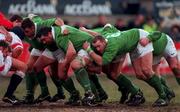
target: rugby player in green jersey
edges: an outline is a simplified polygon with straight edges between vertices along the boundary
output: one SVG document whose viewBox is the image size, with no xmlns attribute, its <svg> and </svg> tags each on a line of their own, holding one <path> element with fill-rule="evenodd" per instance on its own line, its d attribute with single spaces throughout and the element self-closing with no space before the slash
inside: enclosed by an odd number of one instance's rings
<svg viewBox="0 0 180 112">
<path fill-rule="evenodd" d="M 177 51 L 174 44 L 172 39 L 171 38 L 171 37 L 164 33 L 160 33 L 162 34 L 160 35 L 158 40 L 154 42 L 153 43 L 154 50 L 153 53 L 153 68 L 154 70 L 161 79 L 161 81 L 167 88 L 168 89 L 169 89 L 166 84 L 165 80 L 161 77 L 159 69 L 161 63 L 159 62 L 161 62 L 161 58 L 164 57 L 169 65 L 169 66 L 174 74 L 176 78 L 176 82 L 177 81 L 179 85 L 180 83 L 180 75 L 179 75 L 180 73 L 179 62 L 177 54 Z M 145 38 L 140 40 L 141 45 L 146 46 L 151 40 L 147 38 Z M 171 89 L 167 94 L 168 99 L 171 100 L 174 96 L 175 98 L 175 95 L 172 91 Z"/>
<path fill-rule="evenodd" d="M 165 58 L 169 65 L 169 66 L 174 74 L 179 85 L 180 85 L 180 66 L 179 66 L 180 64 L 178 60 L 177 51 L 174 44 L 173 40 L 168 35 L 164 33 L 161 33 L 160 39 L 156 40 L 158 41 L 153 42 L 154 51 L 153 52 L 155 59 L 154 58 L 154 63 L 152 64 L 159 64 L 160 62 L 160 58 L 163 57 Z M 143 46 L 146 46 L 151 40 L 147 38 L 143 39 L 141 39 L 140 42 Z"/>
<path fill-rule="evenodd" d="M 110 33 L 106 35 L 102 35 L 106 37 L 106 38 L 103 37 L 99 35 L 95 37 L 93 41 L 92 42 L 93 48 L 94 46 L 96 50 L 100 55 L 99 55 L 93 51 L 90 47 L 89 43 L 86 42 L 83 47 L 89 54 L 92 59 L 99 65 L 106 65 L 121 57 L 121 55 L 125 54 L 129 52 L 133 67 L 135 71 L 137 78 L 144 80 L 146 82 L 156 90 L 159 96 L 159 98 L 155 101 L 154 106 L 164 106 L 168 105 L 167 97 L 160 80 L 159 78 L 154 72 L 152 68 L 153 54 L 152 56 L 153 47 L 151 42 L 147 46 L 143 47 L 138 41 L 142 38 L 152 38 L 150 34 L 145 31 L 138 29 L 132 29 L 126 31 L 120 32 Z M 130 105 L 134 103 L 133 99 L 132 102 L 129 102 Z"/>
<path fill-rule="evenodd" d="M 35 102 L 41 102 L 44 100 L 49 100 L 50 102 L 51 97 L 50 97 L 46 81 L 46 76 L 43 70 L 38 73 L 34 73 L 32 70 L 34 64 L 38 58 L 41 54 L 44 49 L 44 45 L 36 40 L 35 36 L 36 37 L 38 32 L 41 27 L 46 26 L 57 25 L 61 25 L 61 19 L 57 18 L 48 19 L 44 20 L 40 17 L 36 15 L 31 14 L 29 17 L 29 18 L 24 19 L 22 23 L 22 27 L 26 36 L 24 40 L 28 42 L 31 46 L 29 47 L 33 48 L 31 51 L 30 58 L 28 62 L 28 72 L 26 76 L 26 84 L 27 94 L 23 102 L 26 103 L 34 103 L 34 91 L 36 83 L 37 85 L 37 80 L 40 85 L 42 91 L 40 96 L 35 100 Z M 60 100 L 65 98 L 61 85 L 61 84 L 57 87 L 58 90 Z M 55 79 L 53 74 L 52 77 L 52 79 L 55 84 L 58 82 Z M 56 94 L 53 98 L 57 97 L 57 95 Z M 37 74 L 39 75 L 36 75 Z"/>
</svg>

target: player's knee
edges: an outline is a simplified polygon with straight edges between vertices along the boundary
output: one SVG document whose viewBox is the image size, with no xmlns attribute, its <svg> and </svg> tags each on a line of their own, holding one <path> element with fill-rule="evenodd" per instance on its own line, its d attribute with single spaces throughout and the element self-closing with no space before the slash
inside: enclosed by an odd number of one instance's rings
<svg viewBox="0 0 180 112">
<path fill-rule="evenodd" d="M 16 75 L 21 76 L 19 77 L 24 78 L 25 76 L 25 72 L 21 71 L 16 71 Z"/>
<path fill-rule="evenodd" d="M 70 66 L 74 71 L 79 69 L 83 67 L 82 66 L 80 62 L 78 61 L 73 61 L 70 65 Z"/>
<path fill-rule="evenodd" d="M 111 78 L 114 80 L 116 80 L 119 75 L 116 73 L 111 73 Z"/>
<path fill-rule="evenodd" d="M 136 75 L 137 78 L 141 80 L 146 80 L 147 79 L 145 75 L 144 74 L 138 75 L 140 74 Z"/>
<path fill-rule="evenodd" d="M 152 68 L 144 67 L 142 67 L 142 71 L 144 75 L 149 76 L 153 74 L 153 72 Z"/>
<path fill-rule="evenodd" d="M 37 73 L 43 70 L 43 68 L 42 67 L 35 64 L 32 68 L 31 70 L 32 70 Z M 28 66 L 28 68 L 29 68 L 29 67 Z"/>
<path fill-rule="evenodd" d="M 31 69 L 33 69 L 33 71 L 37 73 L 39 70 L 37 66 L 35 66 Z"/>
<path fill-rule="evenodd" d="M 144 80 L 145 78 L 145 76 L 143 72 L 141 71 L 136 71 L 136 77 L 141 80 Z"/>
<path fill-rule="evenodd" d="M 172 70 L 174 69 L 178 69 L 178 64 L 176 63 L 170 63 L 169 66 Z"/>
<path fill-rule="evenodd" d="M 25 73 L 26 72 L 28 68 L 26 64 L 24 63 L 22 63 L 19 69 L 19 71 L 21 71 Z"/>
</svg>

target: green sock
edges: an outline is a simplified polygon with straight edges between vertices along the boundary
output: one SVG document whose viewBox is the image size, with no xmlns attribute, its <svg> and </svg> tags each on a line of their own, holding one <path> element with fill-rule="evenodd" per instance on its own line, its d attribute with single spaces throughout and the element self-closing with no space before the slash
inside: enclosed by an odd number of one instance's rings
<svg viewBox="0 0 180 112">
<path fill-rule="evenodd" d="M 98 78 L 96 74 L 89 74 L 89 79 L 92 81 L 96 88 L 99 93 L 104 93 L 105 92 L 100 83 Z"/>
<path fill-rule="evenodd" d="M 172 90 L 168 87 L 164 78 L 162 77 L 160 77 L 161 83 L 163 86 L 163 88 L 166 93 L 170 93 Z"/>
<path fill-rule="evenodd" d="M 65 81 L 63 80 L 60 81 L 63 82 L 63 86 L 69 93 L 73 93 L 73 92 L 77 91 L 75 87 L 72 79 L 70 78 L 66 79 Z"/>
<path fill-rule="evenodd" d="M 26 87 L 27 95 L 34 95 L 34 92 L 37 85 L 38 84 L 37 81 L 35 74 L 33 72 L 26 74 L 26 75 L 25 79 L 26 77 Z"/>
<path fill-rule="evenodd" d="M 91 91 L 91 87 L 90 82 L 87 71 L 83 68 L 81 68 L 75 71 L 75 75 L 78 81 L 83 88 L 84 88 L 85 92 L 90 91 Z"/>
<path fill-rule="evenodd" d="M 165 87 L 169 88 L 166 83 L 165 78 L 161 77 L 160 78 L 161 82 Z"/>
<path fill-rule="evenodd" d="M 47 78 L 44 71 L 41 71 L 36 74 L 37 78 L 39 84 L 41 89 L 41 93 L 42 95 L 46 95 L 50 93 L 49 92 L 47 85 L 47 81 L 46 83 Z"/>
<path fill-rule="evenodd" d="M 176 80 L 180 86 L 180 77 L 178 77 L 176 76 L 180 76 L 180 70 L 178 68 L 174 68 L 173 70 L 172 68 L 173 73 L 175 74 L 176 78 Z"/>
<path fill-rule="evenodd" d="M 180 78 L 178 77 L 176 77 L 176 80 L 180 86 Z"/>
<path fill-rule="evenodd" d="M 120 86 L 118 82 L 118 81 L 112 78 L 110 74 L 106 74 L 108 79 L 112 80 L 113 82 L 117 84 L 118 88 L 118 91 L 123 92 L 124 91 L 129 92 L 125 87 L 120 84 Z"/>
<path fill-rule="evenodd" d="M 163 85 L 162 85 L 159 77 L 155 75 L 152 76 L 152 77 L 145 81 L 149 84 L 149 85 L 155 89 L 159 96 L 159 98 L 165 99 L 166 97 L 166 95 L 163 88 Z"/>
<path fill-rule="evenodd" d="M 139 90 L 140 89 L 133 84 L 132 83 L 125 75 L 121 74 L 117 77 L 117 83 L 119 87 L 119 89 L 122 88 L 126 88 L 128 92 L 129 91 L 132 95 L 136 94 Z"/>
<path fill-rule="evenodd" d="M 62 86 L 62 81 L 57 77 L 53 75 L 51 75 L 51 78 L 57 89 L 57 93 L 60 95 L 64 95 L 64 92 Z"/>
<path fill-rule="evenodd" d="M 94 94 L 97 101 L 100 100 L 99 97 L 99 95 L 96 87 L 93 81 L 91 80 L 90 79 L 91 89 L 93 94 Z"/>
</svg>

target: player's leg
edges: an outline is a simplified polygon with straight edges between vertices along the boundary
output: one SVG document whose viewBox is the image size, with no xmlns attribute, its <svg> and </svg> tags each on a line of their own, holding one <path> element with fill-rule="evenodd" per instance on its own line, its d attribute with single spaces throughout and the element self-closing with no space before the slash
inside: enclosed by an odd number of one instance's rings
<svg viewBox="0 0 180 112">
<path fill-rule="evenodd" d="M 145 47 L 138 43 L 136 50 L 130 53 L 130 55 L 134 70 L 139 79 L 141 79 L 145 81 L 152 87 L 155 89 L 159 96 L 159 97 L 155 102 L 153 105 L 154 106 L 164 106 L 168 105 L 166 94 L 164 91 L 163 86 L 161 83 L 160 79 L 154 72 L 152 68 L 153 60 L 153 53 L 152 55 L 153 48 L 152 43 L 148 43 Z M 140 38 L 146 38 L 148 35 L 147 31 L 139 30 Z"/>
<path fill-rule="evenodd" d="M 55 57 L 53 56 L 53 52 L 52 52 L 47 49 L 45 49 L 40 57 L 39 57 L 34 65 L 34 71 L 37 73 L 43 70 L 45 70 L 43 69 L 49 65 L 50 65 L 52 66 L 48 68 L 50 69 L 49 71 L 51 78 L 52 79 L 54 83 L 57 88 L 58 91 L 57 92 L 59 93 L 57 94 L 49 101 L 56 101 L 60 99 L 64 99 L 65 98 L 61 83 L 59 83 L 57 78 L 58 78 L 56 74 L 57 74 L 57 66 L 59 65 L 57 65 Z"/>
<path fill-rule="evenodd" d="M 91 84 L 95 86 L 95 90 L 97 91 L 97 97 L 99 97 L 98 103 L 99 102 L 100 102 L 104 101 L 108 99 L 108 95 L 107 94 L 101 85 L 97 76 L 95 73 L 89 73 L 89 77 L 90 81 L 94 84 Z M 94 92 L 93 91 L 93 93 L 94 93 Z"/>
<path fill-rule="evenodd" d="M 34 103 L 34 95 L 35 89 L 38 83 L 36 77 L 35 73 L 32 71 L 32 68 L 35 62 L 38 58 L 38 56 L 34 55 L 30 55 L 30 57 L 27 64 L 28 68 L 28 70 L 27 70 L 25 78 L 26 79 L 25 83 L 26 81 L 26 94 L 24 98 L 22 99 L 22 103 L 26 104 L 30 104 Z"/>
<path fill-rule="evenodd" d="M 62 82 L 60 81 L 58 76 L 57 73 L 58 62 L 54 62 L 56 63 L 51 64 L 48 68 L 49 73 L 51 78 L 57 89 L 57 94 L 56 94 L 52 97 L 51 102 L 55 102 L 62 99 L 66 99 L 65 98 L 64 92 L 62 86 Z"/>
<path fill-rule="evenodd" d="M 92 92 L 91 86 L 89 78 L 88 73 L 84 67 L 88 64 L 90 60 L 89 61 L 89 57 L 87 53 L 88 52 L 86 52 L 83 50 L 82 50 L 78 52 L 78 56 L 71 62 L 70 66 L 74 72 L 77 80 L 84 89 L 85 93 L 85 97 L 83 98 L 82 103 L 85 105 L 93 106 L 94 104 L 95 97 L 93 93 Z"/>
<path fill-rule="evenodd" d="M 179 85 L 180 85 L 180 63 L 178 59 L 177 52 L 177 51 L 174 44 L 172 38 L 167 35 L 166 34 L 167 38 L 167 44 L 165 50 L 164 55 L 171 69 L 174 74 Z"/>
<path fill-rule="evenodd" d="M 54 81 L 58 81 L 55 83 L 58 84 L 59 86 L 59 84 L 63 86 L 70 94 L 69 100 L 66 102 L 64 103 L 67 105 L 80 105 L 80 101 L 81 99 L 79 91 L 75 88 L 74 84 L 72 79 L 67 77 L 67 73 L 64 73 L 64 69 L 65 69 L 63 65 L 62 64 L 62 60 L 64 60 L 64 56 L 65 56 L 64 52 L 60 49 L 57 50 L 53 52 L 53 56 L 56 60 L 58 62 L 57 71 L 59 73 L 53 73 L 53 77 Z M 52 70 L 53 69 L 48 70 L 51 72 Z"/>
<path fill-rule="evenodd" d="M 159 77 L 161 82 L 163 86 L 163 88 L 166 94 L 169 101 L 169 103 L 171 99 L 175 97 L 175 94 L 171 88 L 170 90 L 170 86 L 169 88 L 165 80 L 160 74 L 160 64 L 155 64 L 157 65 L 153 65 L 153 69 L 155 72 L 157 76 L 158 74 L 158 78 Z M 155 60 L 155 57 L 154 58 Z"/>
<path fill-rule="evenodd" d="M 123 60 L 121 61 L 120 59 L 119 61 L 113 62 L 110 64 L 111 75 L 114 80 L 116 80 L 116 81 L 121 89 L 122 88 L 123 88 L 128 91 L 126 92 L 131 94 L 131 95 L 130 99 L 125 103 L 130 106 L 135 106 L 140 105 L 140 104 L 145 102 L 145 100 L 143 96 L 143 94 L 139 88 L 140 87 L 138 87 L 131 82 L 122 72 L 121 74 L 122 64 L 125 61 Z"/>
<path fill-rule="evenodd" d="M 49 90 L 48 89 L 46 80 L 47 80 L 44 70 L 43 70 L 36 72 L 33 70 L 34 66 L 34 65 L 40 56 L 41 56 L 42 53 L 43 52 L 37 49 L 33 49 L 31 52 L 31 56 L 29 57 L 31 57 L 28 64 L 28 72 L 30 75 L 34 74 L 38 83 L 40 84 L 41 92 L 41 93 L 38 97 L 38 98 L 33 102 L 38 103 L 45 100 L 49 100 L 51 98 L 49 94 Z"/>
<path fill-rule="evenodd" d="M 66 72 L 64 71 L 68 71 L 68 68 L 66 68 L 66 70 L 63 69 L 65 69 L 63 64 L 61 61 L 61 59 L 58 63 L 58 73 L 59 81 L 62 82 L 63 87 L 71 94 L 69 100 L 66 102 L 64 103 L 67 105 L 71 105 L 73 106 L 80 105 L 81 101 L 79 100 L 81 99 L 80 96 L 78 89 L 77 91 L 76 89 L 73 82 L 72 78 L 69 76 L 68 78 L 67 72 L 65 73 Z"/>
<path fill-rule="evenodd" d="M 117 84 L 118 88 L 118 89 L 121 93 L 120 103 L 122 104 L 126 102 L 125 101 L 129 100 L 128 99 L 129 93 L 126 88 L 121 85 L 119 85 L 119 83 L 113 78 L 112 78 L 111 74 L 110 65 L 107 65 L 102 67 L 102 72 L 106 74 L 107 78 L 111 80 L 115 83 Z"/>
<path fill-rule="evenodd" d="M 163 88 L 163 85 L 161 83 L 160 78 L 156 75 L 152 69 L 152 57 L 153 57 L 151 52 L 149 53 L 148 53 L 143 56 L 132 61 L 133 66 L 135 71 L 138 76 L 138 78 L 140 78 L 147 82 L 149 85 L 155 89 L 159 96 L 159 97 L 155 102 L 153 105 L 154 106 L 164 106 L 168 105 L 166 94 Z M 141 77 L 142 76 L 144 77 Z"/>
<path fill-rule="evenodd" d="M 18 60 L 14 58 L 9 57 L 8 56 L 6 61 L 5 59 L 5 68 L 7 68 L 7 66 L 11 66 L 12 69 L 16 71 L 15 72 L 12 76 L 6 92 L 3 98 L 3 101 L 6 102 L 13 104 L 15 104 L 15 105 L 20 103 L 16 98 L 14 95 L 14 92 L 24 77 L 25 75 L 25 73 L 27 69 L 27 65 L 25 63 Z"/>
</svg>

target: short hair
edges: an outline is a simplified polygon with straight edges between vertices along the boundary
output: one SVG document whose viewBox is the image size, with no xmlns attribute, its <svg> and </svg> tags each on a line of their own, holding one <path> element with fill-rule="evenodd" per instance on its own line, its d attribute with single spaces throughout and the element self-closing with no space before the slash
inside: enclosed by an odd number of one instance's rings
<svg viewBox="0 0 180 112">
<path fill-rule="evenodd" d="M 15 33 L 22 41 L 24 39 L 25 35 L 22 28 L 18 26 L 16 26 L 12 28 L 11 31 L 11 32 Z"/>
<path fill-rule="evenodd" d="M 34 24 L 32 20 L 28 18 L 27 18 L 23 20 L 21 26 L 23 29 L 24 30 L 27 28 L 32 28 L 30 27 L 34 26 Z"/>
<path fill-rule="evenodd" d="M 42 35 L 44 36 L 48 35 L 49 31 L 50 33 L 52 29 L 50 28 L 52 27 L 42 27 L 39 31 L 37 35 L 39 36 L 36 36 L 40 38 Z"/>
<path fill-rule="evenodd" d="M 8 48 L 8 51 L 11 51 L 11 48 L 8 43 L 4 40 L 0 40 L 0 47 L 7 48 Z"/>
<path fill-rule="evenodd" d="M 105 41 L 105 38 L 103 36 L 99 35 L 98 35 L 96 36 L 95 36 L 92 42 L 93 43 L 95 43 L 99 40 L 103 42 Z"/>
<path fill-rule="evenodd" d="M 13 22 L 17 20 L 18 21 L 23 21 L 23 18 L 19 15 L 13 15 L 10 17 L 10 21 Z"/>
<path fill-rule="evenodd" d="M 9 44 L 4 40 L 0 40 L 0 45 L 1 47 L 5 47 L 5 48 L 9 46 Z"/>
</svg>

